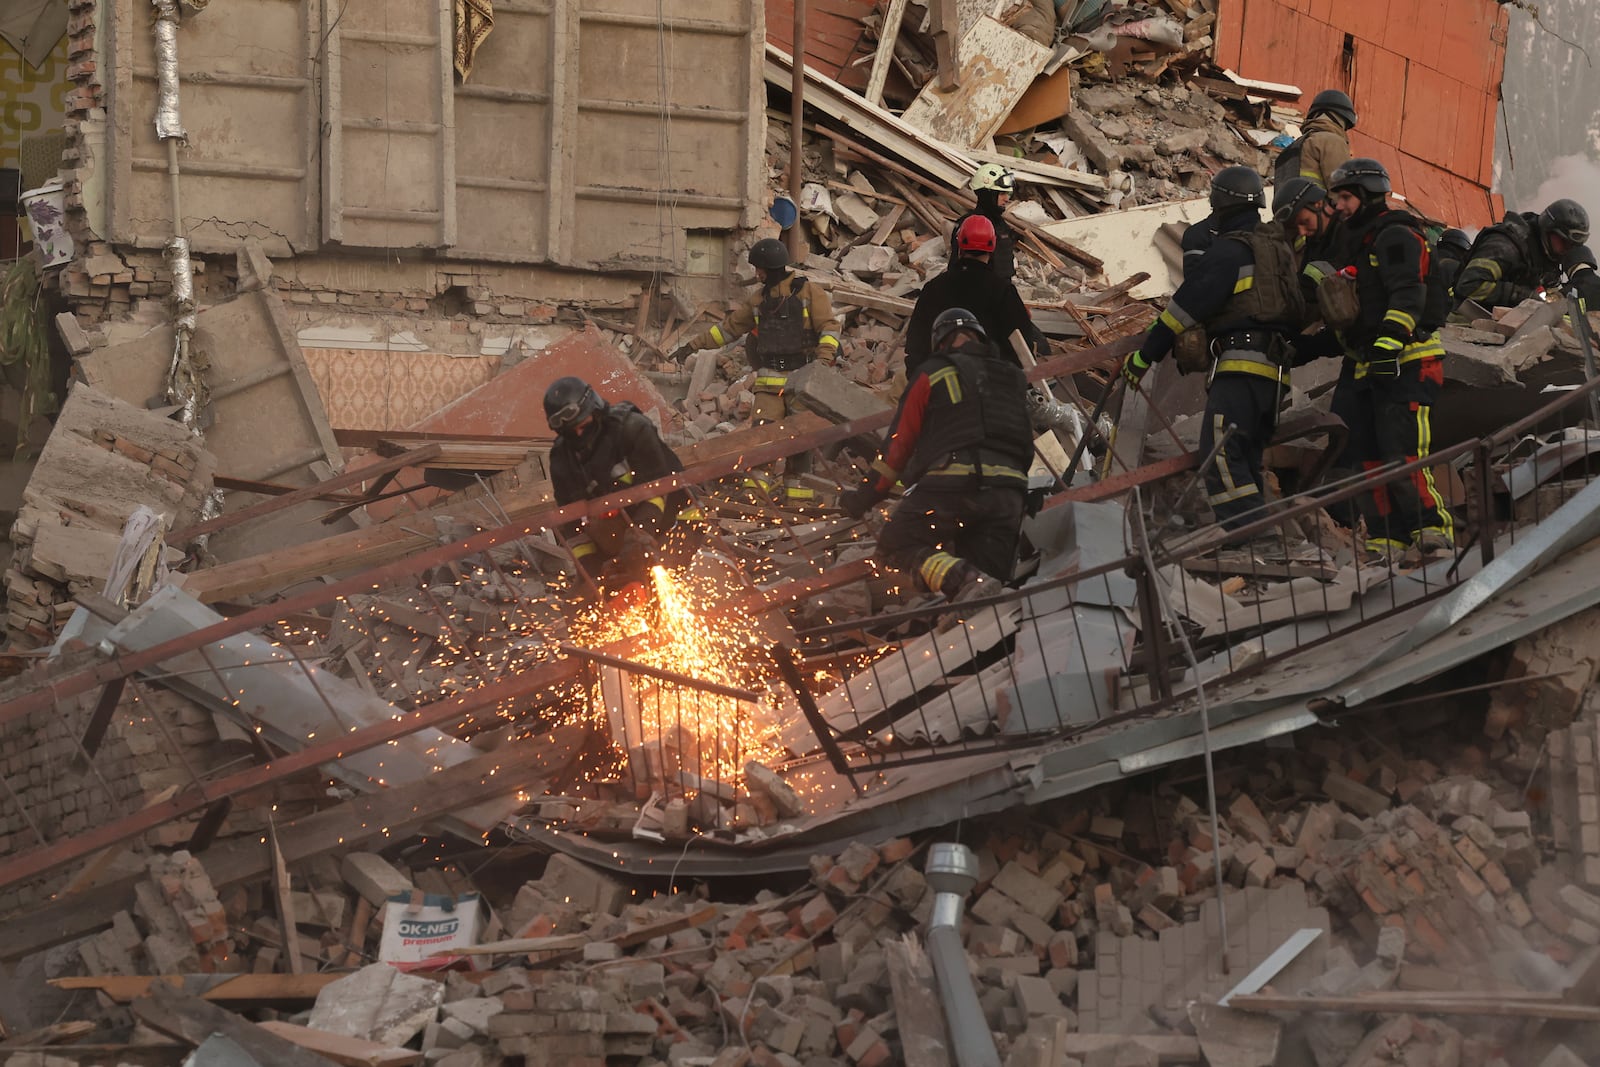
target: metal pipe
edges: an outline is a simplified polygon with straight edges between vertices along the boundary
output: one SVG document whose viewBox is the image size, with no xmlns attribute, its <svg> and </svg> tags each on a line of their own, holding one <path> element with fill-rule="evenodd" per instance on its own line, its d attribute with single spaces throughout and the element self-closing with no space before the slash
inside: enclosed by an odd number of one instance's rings
<svg viewBox="0 0 1600 1067">
<path fill-rule="evenodd" d="M 960 931 L 965 899 L 978 880 L 978 863 L 971 850 L 961 843 L 937 843 L 931 846 L 925 873 L 928 885 L 935 895 L 926 941 L 944 1007 L 946 1022 L 957 1067 L 999 1067 L 1000 1061 L 989 1026 L 973 984 Z"/>
<path fill-rule="evenodd" d="M 803 183 L 803 114 L 805 67 L 805 32 L 807 0 L 793 0 L 794 21 L 793 27 L 789 178 L 789 196 L 797 208 L 801 203 L 801 191 Z M 798 214 L 787 235 L 791 258 L 797 263 L 802 260 L 806 251 L 806 244 Z"/>
</svg>

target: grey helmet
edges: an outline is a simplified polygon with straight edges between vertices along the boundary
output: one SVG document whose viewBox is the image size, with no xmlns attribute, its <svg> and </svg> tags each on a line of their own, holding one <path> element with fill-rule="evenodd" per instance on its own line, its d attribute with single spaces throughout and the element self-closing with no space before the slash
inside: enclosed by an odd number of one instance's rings
<svg viewBox="0 0 1600 1067">
<path fill-rule="evenodd" d="M 1317 182 L 1309 178 L 1294 177 L 1275 186 L 1272 206 L 1273 217 L 1277 222 L 1288 224 L 1301 209 L 1309 208 L 1326 199 L 1327 191 Z"/>
<path fill-rule="evenodd" d="M 960 330 L 967 330 L 976 334 L 980 340 L 987 341 L 987 334 L 980 321 L 974 313 L 963 307 L 953 307 L 942 312 L 935 318 L 931 326 L 930 334 L 931 344 L 934 349 L 940 349 L 951 335 Z"/>
<path fill-rule="evenodd" d="M 749 251 L 749 262 L 755 267 L 767 270 L 783 270 L 790 262 L 789 251 L 782 241 L 768 237 L 755 243 Z"/>
<path fill-rule="evenodd" d="M 1553 255 L 1550 246 L 1550 236 L 1558 236 L 1571 245 L 1584 245 L 1589 238 L 1589 220 L 1586 210 L 1573 199 L 1563 198 L 1550 203 L 1538 217 L 1538 228 L 1545 250 Z"/>
<path fill-rule="evenodd" d="M 1351 97 L 1343 91 L 1335 89 L 1327 89 L 1318 93 L 1312 100 L 1307 117 L 1312 118 L 1324 113 L 1332 114 L 1342 122 L 1347 130 L 1357 127 L 1358 117 Z"/>
<path fill-rule="evenodd" d="M 564 376 L 551 383 L 544 397 L 544 408 L 549 426 L 559 434 L 563 434 L 603 407 L 604 403 L 594 389 L 582 379 L 574 376 Z"/>
<path fill-rule="evenodd" d="M 1329 191 L 1336 192 L 1342 189 L 1358 189 L 1363 200 L 1381 199 L 1393 189 L 1387 169 L 1377 160 L 1365 157 L 1356 157 L 1347 161 L 1336 169 L 1330 178 Z"/>
<path fill-rule="evenodd" d="M 1244 166 L 1232 166 L 1221 169 L 1211 181 L 1209 203 L 1213 211 L 1218 212 L 1245 207 L 1262 208 L 1266 202 L 1262 178 L 1254 169 Z"/>
</svg>

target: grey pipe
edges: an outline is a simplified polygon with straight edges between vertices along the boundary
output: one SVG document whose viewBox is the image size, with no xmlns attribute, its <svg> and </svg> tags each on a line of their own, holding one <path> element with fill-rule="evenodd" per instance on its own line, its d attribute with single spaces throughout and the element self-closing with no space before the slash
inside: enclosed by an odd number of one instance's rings
<svg viewBox="0 0 1600 1067">
<path fill-rule="evenodd" d="M 153 0 L 156 13 L 154 26 L 157 78 L 156 131 L 159 139 L 184 139 L 186 134 L 182 126 L 179 108 L 179 84 L 177 39 L 179 12 L 176 0 Z"/>
<path fill-rule="evenodd" d="M 928 884 L 935 895 L 926 941 L 938 986 L 957 1067 L 1001 1067 L 997 1050 L 973 983 L 960 930 L 965 898 L 977 882 L 978 863 L 970 849 L 959 843 L 938 843 L 931 846 L 925 873 Z"/>
</svg>

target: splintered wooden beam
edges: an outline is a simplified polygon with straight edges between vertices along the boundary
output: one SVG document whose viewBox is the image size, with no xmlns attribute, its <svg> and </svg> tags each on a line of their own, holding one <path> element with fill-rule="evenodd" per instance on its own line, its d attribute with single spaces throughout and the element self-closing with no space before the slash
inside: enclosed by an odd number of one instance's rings
<svg viewBox="0 0 1600 1067">
<path fill-rule="evenodd" d="M 312 1002 L 323 988 L 346 975 L 330 972 L 295 975 L 265 974 L 244 974 L 225 979 L 199 995 L 199 999 L 213 1003 L 240 1006 L 261 1006 L 278 1003 Z M 185 976 L 74 976 L 49 980 L 50 986 L 65 990 L 91 990 L 104 993 L 119 1003 L 128 1003 L 149 994 L 155 986 L 165 986 L 177 990 L 185 984 Z"/>
<path fill-rule="evenodd" d="M 1229 999 L 1229 1007 L 1255 1012 L 1302 1011 L 1354 1013 L 1493 1016 L 1581 1022 L 1600 1022 L 1600 1006 L 1567 1003 L 1559 995 L 1510 992 L 1474 993 L 1422 993 L 1400 992 L 1342 996 L 1301 996 L 1256 994 L 1235 996 Z"/>
<path fill-rule="evenodd" d="M 879 32 L 879 38 L 864 96 L 870 103 L 881 104 L 883 90 L 906 5 L 906 0 L 889 0 Z"/>
</svg>

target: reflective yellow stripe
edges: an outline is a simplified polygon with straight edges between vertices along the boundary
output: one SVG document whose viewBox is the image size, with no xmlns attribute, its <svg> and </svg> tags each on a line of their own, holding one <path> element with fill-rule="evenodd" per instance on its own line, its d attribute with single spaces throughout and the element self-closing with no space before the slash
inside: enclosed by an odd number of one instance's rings
<svg viewBox="0 0 1600 1067">
<path fill-rule="evenodd" d="M 952 463 L 928 471 L 927 475 L 949 475 L 968 476 L 978 473 L 984 478 L 1003 478 L 1007 477 L 1026 478 L 1025 473 L 1017 469 L 1002 465 L 983 464 L 979 467 L 970 464 Z"/>
<path fill-rule="evenodd" d="M 1180 334 L 1186 331 L 1187 328 L 1171 314 L 1170 310 L 1164 310 L 1160 315 L 1158 321 L 1165 325 L 1175 334 Z"/>
<path fill-rule="evenodd" d="M 655 497 L 644 502 L 656 505 L 660 511 L 664 514 L 666 513 L 666 501 L 665 497 Z"/>
<path fill-rule="evenodd" d="M 729 343 L 729 339 L 724 334 L 718 325 L 711 328 L 709 332 L 710 338 L 720 347 Z"/>
<path fill-rule="evenodd" d="M 794 499 L 815 499 L 816 493 L 813 489 L 795 486 L 784 486 L 784 493 L 787 498 Z"/>
<path fill-rule="evenodd" d="M 819 339 L 819 344 L 837 348 L 841 345 L 837 337 L 829 333 L 823 333 Z"/>
<path fill-rule="evenodd" d="M 1386 351 L 1393 352 L 1399 352 L 1404 346 L 1403 342 L 1395 338 L 1384 336 L 1380 336 L 1374 340 L 1373 347 Z"/>
<path fill-rule="evenodd" d="M 1299 177 L 1316 180 L 1320 183 L 1322 179 L 1320 174 L 1317 170 L 1311 169 L 1312 170 L 1302 169 L 1299 174 Z"/>
<path fill-rule="evenodd" d="M 1443 358 L 1446 354 L 1441 342 L 1436 336 L 1432 336 L 1425 340 L 1413 343 L 1406 346 L 1398 360 L 1399 364 L 1406 364 L 1428 358 Z"/>
<path fill-rule="evenodd" d="M 1233 358 L 1219 360 L 1214 370 L 1218 373 L 1243 373 L 1257 375 L 1276 382 L 1281 381 L 1286 388 L 1290 383 L 1290 375 L 1288 370 L 1279 368 L 1272 364 L 1253 360 Z"/>
<path fill-rule="evenodd" d="M 1388 554 L 1392 553 L 1397 554 L 1404 551 L 1407 546 L 1400 542 L 1389 538 L 1373 538 L 1366 541 L 1365 546 L 1368 551 Z"/>
<path fill-rule="evenodd" d="M 689 507 L 680 511 L 677 517 L 679 521 L 687 521 L 685 522 L 699 521 L 704 518 L 704 513 L 697 507 Z"/>
<path fill-rule="evenodd" d="M 1421 468 L 1422 480 L 1432 501 L 1424 501 L 1426 508 L 1437 514 L 1442 525 L 1438 527 L 1426 527 L 1416 533 L 1431 531 L 1436 532 L 1453 542 L 1453 520 L 1437 488 L 1431 466 Z M 1418 459 L 1427 458 L 1431 453 L 1431 406 L 1419 404 L 1417 412 Z"/>
<path fill-rule="evenodd" d="M 787 376 L 758 376 L 755 380 L 754 384 L 759 387 L 765 387 L 781 389 L 786 385 L 787 380 Z"/>
<path fill-rule="evenodd" d="M 1224 491 L 1211 495 L 1208 499 L 1212 505 L 1224 503 L 1250 496 L 1259 492 L 1258 487 L 1253 483 L 1241 487 L 1235 483 L 1231 469 L 1227 464 L 1224 452 L 1219 449 L 1213 461 L 1218 473 Z M 1214 440 L 1221 441 L 1228 430 L 1225 417 L 1220 413 L 1213 413 L 1213 426 Z"/>
<path fill-rule="evenodd" d="M 953 555 L 940 551 L 932 554 L 924 560 L 919 569 L 920 576 L 930 590 L 937 591 L 941 589 L 942 585 L 950 570 L 960 561 Z"/>
<path fill-rule="evenodd" d="M 1415 330 L 1417 319 L 1400 309 L 1391 308 L 1386 311 L 1383 321 L 1393 322 L 1402 326 L 1409 332 Z"/>
<path fill-rule="evenodd" d="M 593 542 L 584 541 L 573 545 L 571 551 L 574 558 L 579 559 L 599 551 L 597 547 Z"/>
<path fill-rule="evenodd" d="M 1233 289 L 1235 295 L 1251 290 L 1253 286 L 1253 273 L 1254 269 L 1253 265 L 1241 267 Z"/>
<path fill-rule="evenodd" d="M 1162 313 L 1161 320 L 1176 332 L 1182 332 L 1197 325 L 1199 321 L 1174 301 L 1169 303 L 1167 307 Z"/>
<path fill-rule="evenodd" d="M 960 403 L 962 399 L 962 392 L 959 372 L 953 367 L 947 366 L 932 372 L 929 376 L 930 386 L 945 385 L 951 404 Z"/>
<path fill-rule="evenodd" d="M 1502 269 L 1496 260 L 1488 258 L 1478 258 L 1470 261 L 1462 273 L 1468 273 L 1477 270 L 1487 273 L 1491 279 L 1481 283 L 1464 297 L 1458 295 L 1456 299 L 1467 299 L 1478 300 L 1490 295 L 1502 280 Z"/>
</svg>

